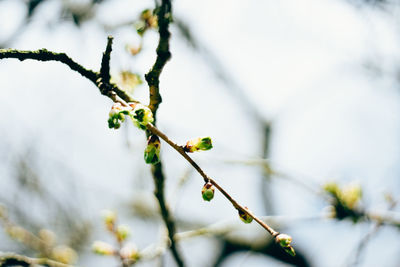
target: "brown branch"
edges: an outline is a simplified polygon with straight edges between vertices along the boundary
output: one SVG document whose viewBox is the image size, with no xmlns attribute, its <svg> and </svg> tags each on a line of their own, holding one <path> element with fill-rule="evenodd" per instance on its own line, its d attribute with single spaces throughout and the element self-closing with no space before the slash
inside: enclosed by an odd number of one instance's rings
<svg viewBox="0 0 400 267">
<path fill-rule="evenodd" d="M 106 49 L 103 54 L 100 71 L 100 77 L 101 77 L 103 82 L 109 83 L 110 79 L 110 57 L 112 49 L 112 44 L 113 38 L 112 36 L 108 36 L 107 40 L 107 44 Z"/>
<path fill-rule="evenodd" d="M 150 92 L 150 100 L 149 107 L 155 116 L 159 105 L 163 101 L 159 92 L 159 78 L 162 71 L 167 61 L 171 58 L 171 54 L 169 50 L 169 40 L 170 38 L 169 25 L 172 19 L 172 8 L 170 0 L 162 0 L 161 6 L 158 7 L 158 11 L 157 16 L 158 20 L 159 32 L 160 39 L 156 50 L 157 54 L 156 60 L 153 66 L 149 72 L 144 76 L 149 86 Z"/>
<path fill-rule="evenodd" d="M 12 267 L 13 266 L 24 266 L 28 267 L 38 265 L 52 267 L 73 267 L 73 265 L 70 265 L 66 264 L 46 258 L 33 258 L 25 256 L 12 253 L 4 253 L 0 252 L 0 266 L 4 266 L 4 267 L 8 266 Z"/>
<path fill-rule="evenodd" d="M 28 59 L 31 59 L 41 61 L 58 61 L 65 64 L 75 71 L 79 73 L 84 77 L 95 83 L 98 77 L 98 73 L 91 70 L 85 68 L 79 64 L 74 61 L 64 53 L 57 53 L 49 51 L 46 49 L 42 49 L 34 51 L 30 51 L 11 49 L 0 49 L 0 59 L 9 58 L 15 58 L 21 61 Z"/>
<path fill-rule="evenodd" d="M 64 53 L 58 53 L 50 51 L 46 49 L 42 49 L 34 51 L 19 50 L 13 49 L 0 49 L 0 59 L 13 58 L 18 59 L 22 61 L 29 59 L 40 61 L 57 61 L 62 63 L 68 66 L 72 70 L 77 72 L 89 80 L 93 83 L 99 88 L 101 93 L 105 94 L 111 98 L 108 94 L 115 92 L 120 98 L 127 102 L 137 102 L 124 91 L 108 81 L 100 78 L 100 72 L 96 72 L 92 70 L 87 69 L 73 60 L 67 55 Z M 104 72 L 107 70 L 106 65 L 109 64 L 109 57 L 103 57 L 102 66 Z M 111 49 L 112 39 L 109 38 L 108 41 L 106 51 L 104 54 L 107 54 L 107 50 L 109 49 L 109 53 L 111 53 Z"/>
<path fill-rule="evenodd" d="M 159 90 L 159 78 L 165 65 L 171 56 L 169 49 L 169 41 L 170 37 L 169 26 L 172 17 L 171 13 L 172 7 L 170 0 L 162 0 L 157 13 L 159 32 L 159 42 L 156 50 L 157 56 L 156 60 L 152 68 L 145 76 L 147 82 L 149 87 L 150 100 L 149 107 L 153 114 L 155 122 L 156 120 L 156 114 L 159 106 L 162 100 Z M 175 222 L 170 212 L 166 203 L 164 191 L 164 184 L 166 179 L 162 167 L 162 162 L 152 166 L 151 170 L 155 186 L 155 190 L 154 193 L 158 201 L 160 207 L 160 211 L 164 222 L 167 228 L 170 241 L 170 248 L 174 258 L 178 266 L 182 267 L 185 265 L 182 258 L 179 253 L 174 237 L 176 230 Z M 151 132 L 147 131 L 147 136 L 148 138 Z"/>
</svg>

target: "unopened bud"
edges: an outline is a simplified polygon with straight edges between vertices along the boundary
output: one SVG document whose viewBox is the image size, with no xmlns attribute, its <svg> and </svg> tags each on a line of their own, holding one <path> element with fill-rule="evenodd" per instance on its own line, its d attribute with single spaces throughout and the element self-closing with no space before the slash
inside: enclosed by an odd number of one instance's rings
<svg viewBox="0 0 400 267">
<path fill-rule="evenodd" d="M 114 252 L 114 248 L 109 244 L 105 242 L 99 241 L 95 241 L 93 244 L 92 249 L 94 253 L 102 255 L 112 255 L 116 252 Z"/>
<path fill-rule="evenodd" d="M 155 15 L 154 14 L 152 10 L 148 9 L 142 11 L 140 18 L 141 20 L 145 22 L 146 26 L 146 28 L 156 28 L 158 25 L 157 16 Z"/>
<path fill-rule="evenodd" d="M 25 239 L 27 235 L 27 231 L 23 228 L 19 226 L 12 226 L 6 229 L 10 237 L 21 242 L 23 242 Z"/>
<path fill-rule="evenodd" d="M 136 55 L 141 51 L 142 47 L 140 46 L 136 46 L 127 44 L 125 47 L 125 48 L 130 54 L 134 56 L 135 55 Z"/>
<path fill-rule="evenodd" d="M 116 220 L 117 216 L 116 213 L 110 210 L 103 210 L 102 212 L 102 216 L 107 229 L 110 231 L 112 231 L 114 227 Z"/>
<path fill-rule="evenodd" d="M 41 229 L 38 234 L 39 238 L 45 243 L 46 243 L 47 246 L 51 246 L 55 244 L 56 237 L 55 233 L 49 230 L 45 229 Z"/>
<path fill-rule="evenodd" d="M 203 151 L 209 150 L 213 147 L 212 145 L 212 141 L 210 137 L 206 137 L 202 138 L 199 138 L 193 139 L 187 142 L 185 146 L 183 148 L 185 152 L 196 152 L 194 151 L 205 150 Z"/>
<path fill-rule="evenodd" d="M 155 164 L 159 162 L 160 160 L 159 156 L 160 152 L 161 144 L 159 138 L 155 135 L 151 135 L 148 140 L 148 142 L 146 148 L 144 152 L 144 158 L 146 163 L 151 164 Z"/>
<path fill-rule="evenodd" d="M 152 10 L 148 9 L 146 9 L 142 11 L 140 17 L 140 19 L 145 21 L 149 19 L 153 14 L 151 13 L 153 13 Z"/>
<path fill-rule="evenodd" d="M 240 218 L 244 223 L 248 223 L 247 224 L 252 222 L 253 220 L 253 219 L 248 213 L 244 211 L 239 209 L 238 212 Z M 249 211 L 247 207 L 245 207 L 245 210 Z"/>
<path fill-rule="evenodd" d="M 121 258 L 128 259 L 136 261 L 138 258 L 139 260 L 139 255 L 137 250 L 135 246 L 136 245 L 131 244 L 127 244 L 127 245 L 123 247 L 120 251 Z"/>
<path fill-rule="evenodd" d="M 130 228 L 128 226 L 124 225 L 119 225 L 116 230 L 116 234 L 118 241 L 124 241 L 130 234 Z"/>
<path fill-rule="evenodd" d="M 276 236 L 276 240 L 280 245 L 282 247 L 286 247 L 290 246 L 290 245 L 292 241 L 292 237 L 286 234 L 278 234 L 280 235 Z"/>
<path fill-rule="evenodd" d="M 148 28 L 145 21 L 141 20 L 139 20 L 134 23 L 134 27 L 136 28 L 137 33 L 141 36 L 143 36 L 146 31 Z"/>
<path fill-rule="evenodd" d="M 215 190 L 213 185 L 209 182 L 207 182 L 203 187 L 201 192 L 202 194 L 203 199 L 206 201 L 210 201 L 212 200 L 214 196 L 214 192 Z"/>
<path fill-rule="evenodd" d="M 67 246 L 56 246 L 52 251 L 52 258 L 57 261 L 66 264 L 72 264 L 76 262 L 78 258 L 78 256 L 75 250 Z"/>
</svg>

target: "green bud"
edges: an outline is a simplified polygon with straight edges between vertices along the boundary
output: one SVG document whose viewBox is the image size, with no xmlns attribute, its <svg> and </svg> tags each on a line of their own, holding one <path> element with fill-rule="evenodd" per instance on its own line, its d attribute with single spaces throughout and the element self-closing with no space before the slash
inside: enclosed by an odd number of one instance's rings
<svg viewBox="0 0 400 267">
<path fill-rule="evenodd" d="M 240 218 L 244 223 L 248 224 L 252 222 L 253 220 L 253 218 L 246 212 L 242 210 L 238 210 L 238 213 Z M 245 207 L 245 210 L 249 211 L 247 207 Z"/>
<path fill-rule="evenodd" d="M 119 225 L 116 230 L 116 234 L 118 241 L 124 241 L 130 234 L 130 228 L 128 226 L 124 225 Z"/>
<path fill-rule="evenodd" d="M 109 113 L 108 126 L 110 128 L 118 129 L 121 126 L 121 122 L 124 122 L 125 118 L 126 117 L 124 116 L 129 114 L 129 110 L 121 105 L 121 103 L 114 103 Z"/>
<path fill-rule="evenodd" d="M 147 107 L 141 104 L 136 104 L 134 109 L 130 115 L 132 120 L 137 127 L 141 129 L 146 129 L 146 127 L 148 123 L 152 123 L 154 120 L 153 115 L 150 109 Z"/>
<path fill-rule="evenodd" d="M 199 138 L 193 139 L 187 142 L 185 146 L 183 148 L 185 152 L 189 152 L 191 153 L 196 151 L 203 150 L 204 151 L 209 150 L 213 147 L 212 145 L 212 141 L 210 137 L 205 137 L 203 138 Z"/>
<path fill-rule="evenodd" d="M 215 190 L 213 185 L 209 182 L 206 182 L 203 187 L 201 192 L 202 194 L 203 199 L 206 201 L 210 201 L 212 200 L 214 196 L 214 192 Z"/>
<path fill-rule="evenodd" d="M 99 241 L 95 241 L 93 244 L 92 249 L 94 253 L 101 255 L 112 255 L 116 252 L 114 252 L 114 248 L 109 244 L 105 242 Z"/>
<path fill-rule="evenodd" d="M 276 240 L 280 245 L 280 246 L 285 248 L 286 247 L 290 246 L 290 245 L 292 241 L 292 237 L 286 234 L 278 234 L 280 235 L 276 236 Z"/>
<path fill-rule="evenodd" d="M 144 158 L 146 163 L 149 164 L 155 164 L 159 162 L 160 161 L 159 157 L 161 144 L 159 139 L 158 136 L 154 135 L 151 135 L 148 140 L 147 146 L 144 152 Z"/>
</svg>

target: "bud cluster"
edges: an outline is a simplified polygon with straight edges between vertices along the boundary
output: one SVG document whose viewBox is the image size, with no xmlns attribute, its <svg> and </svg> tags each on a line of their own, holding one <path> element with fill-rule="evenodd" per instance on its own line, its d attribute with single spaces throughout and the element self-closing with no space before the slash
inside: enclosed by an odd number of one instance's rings
<svg viewBox="0 0 400 267">
<path fill-rule="evenodd" d="M 92 248 L 93 252 L 100 255 L 109 255 L 116 256 L 130 264 L 132 264 L 139 259 L 139 254 L 137 250 L 134 245 L 129 243 L 124 245 L 124 243 L 130 235 L 131 231 L 129 227 L 125 225 L 117 225 L 117 217 L 115 212 L 108 210 L 104 210 L 102 213 L 103 220 L 107 229 L 111 232 L 115 238 L 117 242 L 121 248 L 119 249 L 114 248 L 111 244 L 101 241 L 94 241 Z"/>
<path fill-rule="evenodd" d="M 125 116 L 128 115 L 136 126 L 141 129 L 146 129 L 147 124 L 154 121 L 153 115 L 150 109 L 142 104 L 136 103 L 129 103 L 129 107 L 125 107 L 120 104 L 122 103 L 114 103 L 109 114 L 108 124 L 109 128 L 120 129 L 121 123 L 125 121 Z"/>
</svg>

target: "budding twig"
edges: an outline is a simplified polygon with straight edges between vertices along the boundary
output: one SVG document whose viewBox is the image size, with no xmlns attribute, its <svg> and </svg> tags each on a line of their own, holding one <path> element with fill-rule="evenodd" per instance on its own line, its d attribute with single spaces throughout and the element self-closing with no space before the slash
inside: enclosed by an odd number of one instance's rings
<svg viewBox="0 0 400 267">
<path fill-rule="evenodd" d="M 104 92 L 101 88 L 104 86 L 109 88 L 106 95 L 115 102 L 119 102 L 124 106 L 129 107 L 127 102 L 137 102 L 125 94 L 115 85 L 106 80 L 102 79 L 100 72 L 96 72 L 86 69 L 74 61 L 65 54 L 63 53 L 55 53 L 43 49 L 36 51 L 30 51 L 8 50 L 0 49 L 0 59 L 7 58 L 17 58 L 21 60 L 30 59 L 45 61 L 59 61 L 69 66 L 72 70 L 76 71 L 91 81 Z M 232 204 L 239 212 L 246 214 L 252 218 L 272 235 L 276 239 L 279 233 L 246 208 L 238 203 L 231 195 L 214 180 L 206 174 L 194 160 L 185 152 L 183 148 L 172 141 L 163 133 L 151 123 L 147 123 L 147 130 L 161 138 L 185 158 L 203 178 L 205 182 L 209 182 L 215 186 Z M 159 55 L 163 55 L 163 61 L 156 63 L 152 70 L 160 63 L 158 71 L 154 73 L 155 77 L 151 77 L 154 74 L 149 73 L 151 81 L 148 81 L 150 88 L 155 80 L 156 80 L 155 86 L 157 86 L 157 94 L 159 97 L 158 88 L 158 77 L 163 67 L 171 55 L 168 53 Z M 160 97 L 156 102 L 154 97 L 154 103 L 150 103 L 150 107 L 156 110 L 156 107 L 152 106 L 157 102 L 156 106 L 161 102 Z M 108 49 L 111 53 L 111 38 L 109 38 L 105 54 L 106 55 Z M 166 45 L 164 42 L 157 50 L 158 54 Z M 164 15 L 169 16 L 170 8 Z M 169 35 L 164 35 L 164 40 L 169 38 Z M 162 1 L 170 3 L 169 1 Z"/>
<path fill-rule="evenodd" d="M 206 174 L 196 162 L 185 152 L 183 148 L 172 141 L 163 133 L 156 127 L 149 123 L 146 128 L 154 134 L 157 135 L 167 143 L 186 159 L 197 171 L 203 178 L 206 183 L 209 182 L 215 186 L 232 204 L 237 210 L 246 213 L 258 223 L 265 229 L 275 238 L 279 233 L 260 219 L 250 211 L 245 208 L 245 207 L 241 205 L 224 189 L 214 180 Z"/>
</svg>

